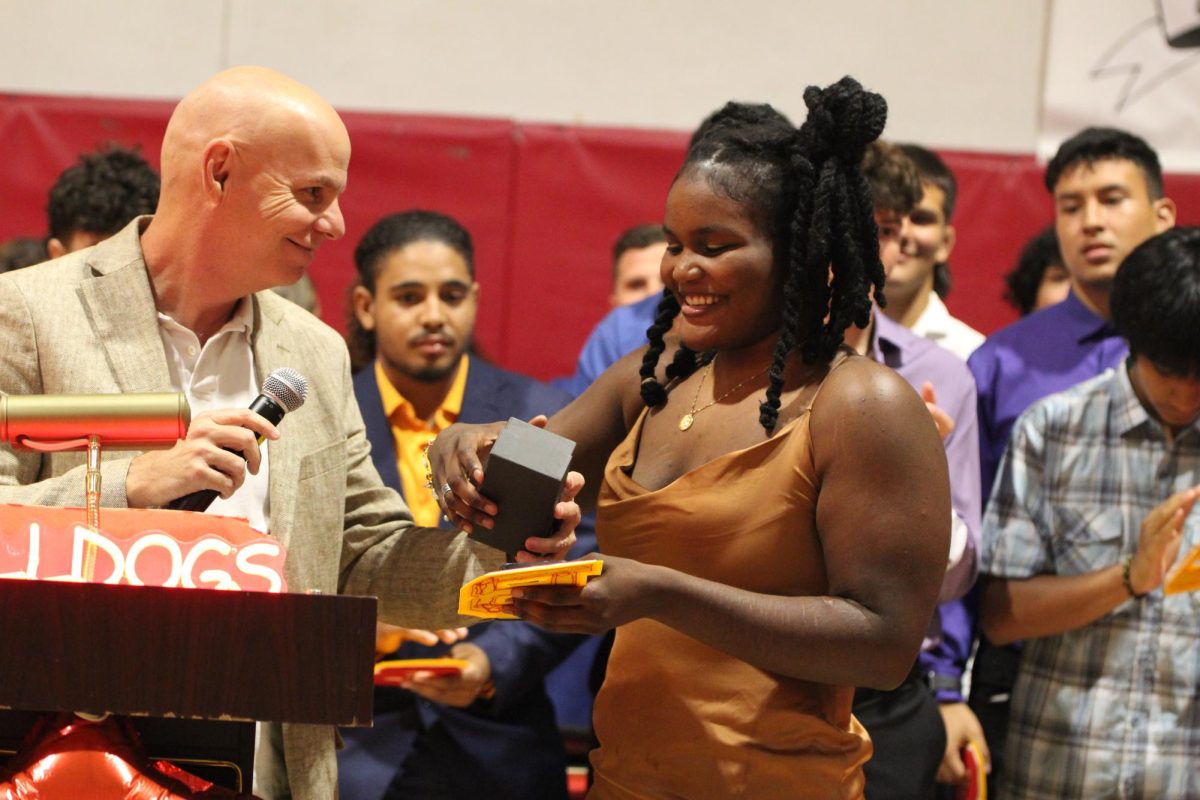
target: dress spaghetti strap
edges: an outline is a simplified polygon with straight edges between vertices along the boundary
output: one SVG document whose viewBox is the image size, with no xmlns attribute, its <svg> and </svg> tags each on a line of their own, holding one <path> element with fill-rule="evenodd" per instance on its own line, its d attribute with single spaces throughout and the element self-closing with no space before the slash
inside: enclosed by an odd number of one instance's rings
<svg viewBox="0 0 1200 800">
<path fill-rule="evenodd" d="M 810 398 L 804 409 L 804 413 L 810 413 L 821 390 L 834 371 L 843 364 L 849 361 L 858 354 L 849 348 L 843 345 L 837 352 L 827 371 Z"/>
</svg>

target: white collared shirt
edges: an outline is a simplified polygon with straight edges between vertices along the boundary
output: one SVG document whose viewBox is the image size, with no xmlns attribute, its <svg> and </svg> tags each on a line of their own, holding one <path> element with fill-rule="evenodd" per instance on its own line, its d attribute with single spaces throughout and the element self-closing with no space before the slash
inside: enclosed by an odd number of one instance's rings
<svg viewBox="0 0 1200 800">
<path fill-rule="evenodd" d="M 936 343 L 965 361 L 985 339 L 984 335 L 960 320 L 951 316 L 947 308 L 939 296 L 934 292 L 930 292 L 927 307 L 911 328 L 913 332 Z"/>
<path fill-rule="evenodd" d="M 162 312 L 158 312 L 159 330 L 167 360 L 172 386 L 186 395 L 193 418 L 204 411 L 249 407 L 259 393 L 250 341 L 253 325 L 253 304 L 245 297 L 238 305 L 229 321 L 202 346 L 195 333 Z M 254 529 L 267 533 L 269 517 L 269 474 L 266 444 L 261 447 L 261 464 L 257 476 L 247 472 L 242 486 L 228 499 L 218 498 L 209 506 L 207 513 L 246 518 Z"/>
</svg>

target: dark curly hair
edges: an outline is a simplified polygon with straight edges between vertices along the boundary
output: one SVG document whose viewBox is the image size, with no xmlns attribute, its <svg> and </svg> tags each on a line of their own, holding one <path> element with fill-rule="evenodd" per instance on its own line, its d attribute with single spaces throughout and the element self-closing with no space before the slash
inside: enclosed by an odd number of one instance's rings
<svg viewBox="0 0 1200 800">
<path fill-rule="evenodd" d="M 142 157 L 138 148 L 127 148 L 111 144 L 98 152 L 81 155 L 76 163 L 61 173 L 50 191 L 47 207 L 49 236 L 65 243 L 73 233 L 80 232 L 109 236 L 119 231 L 136 216 L 155 213 L 160 193 L 160 177 Z"/>
<path fill-rule="evenodd" d="M 1003 298 L 1023 316 L 1030 314 L 1036 305 L 1038 292 L 1047 269 L 1052 266 L 1064 266 L 1056 233 L 1055 227 L 1051 225 L 1046 227 L 1025 243 L 1013 269 L 1003 277 L 1007 288 Z"/>
<path fill-rule="evenodd" d="M 1110 307 L 1113 325 L 1127 341 L 1132 355 L 1146 359 L 1158 369 L 1174 377 L 1200 378 L 1200 227 L 1178 227 L 1149 238 L 1132 251 L 1121 264 L 1114 279 Z"/>
<path fill-rule="evenodd" d="M 881 134 L 886 120 L 886 103 L 881 96 L 864 90 L 856 80 L 846 77 L 827 88 L 809 87 L 803 95 L 810 114 L 798 130 L 770 106 L 731 103 L 704 121 L 675 180 L 701 171 L 712 190 L 744 207 L 750 219 L 772 239 L 775 263 L 786 265 L 780 335 L 768 373 L 767 399 L 760 406 L 759 423 L 769 432 L 776 428 L 786 359 L 797 348 L 806 364 L 828 364 L 842 344 L 844 332 L 849 325 L 867 326 L 871 316 L 872 296 L 883 306 L 884 269 L 880 263 L 872 194 L 860 170 L 865 148 Z M 642 399 L 654 408 L 666 401 L 666 388 L 656 378 L 657 364 L 665 348 L 664 337 L 681 308 L 673 294 L 666 290 L 647 334 L 650 344 L 640 369 Z M 711 357 L 681 346 L 666 371 L 667 380 L 683 379 Z"/>
<path fill-rule="evenodd" d="M 354 287 L 361 286 L 373 294 L 380 267 L 388 255 L 418 241 L 439 242 L 451 248 L 463 258 L 471 278 L 475 276 L 474 250 L 471 235 L 457 220 L 445 214 L 433 211 L 416 209 L 388 215 L 378 220 L 363 236 L 355 248 L 354 257 L 357 272 L 356 280 L 349 289 L 349 297 L 353 296 Z M 358 370 L 371 363 L 375 356 L 376 346 L 375 333 L 361 327 L 351 302 L 347 315 L 347 339 L 353 369 Z"/>
</svg>

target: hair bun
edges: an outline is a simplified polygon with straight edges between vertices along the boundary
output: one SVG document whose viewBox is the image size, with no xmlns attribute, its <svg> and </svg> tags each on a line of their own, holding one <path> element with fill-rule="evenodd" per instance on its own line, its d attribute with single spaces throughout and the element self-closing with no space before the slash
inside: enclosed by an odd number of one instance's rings
<svg viewBox="0 0 1200 800">
<path fill-rule="evenodd" d="M 881 95 L 866 90 L 852 77 L 847 76 L 826 88 L 811 86 L 805 90 L 804 99 L 809 110 L 807 119 L 800 130 L 814 160 L 820 160 L 831 155 L 847 163 L 857 164 L 861 159 L 866 146 L 879 137 L 885 126 L 887 115 L 887 103 Z"/>
</svg>

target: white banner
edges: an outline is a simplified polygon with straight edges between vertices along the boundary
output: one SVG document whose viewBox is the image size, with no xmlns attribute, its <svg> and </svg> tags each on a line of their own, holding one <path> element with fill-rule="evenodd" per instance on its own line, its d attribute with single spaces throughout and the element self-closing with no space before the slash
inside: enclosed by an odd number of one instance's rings
<svg viewBox="0 0 1200 800">
<path fill-rule="evenodd" d="M 1044 160 L 1050 158 L 1062 141 L 1086 126 L 1112 126 L 1142 135 L 1159 154 L 1166 172 L 1200 172 L 1200 4 L 1195 0 L 1053 0 L 1048 40 L 1042 123 L 1037 154 Z"/>
</svg>

